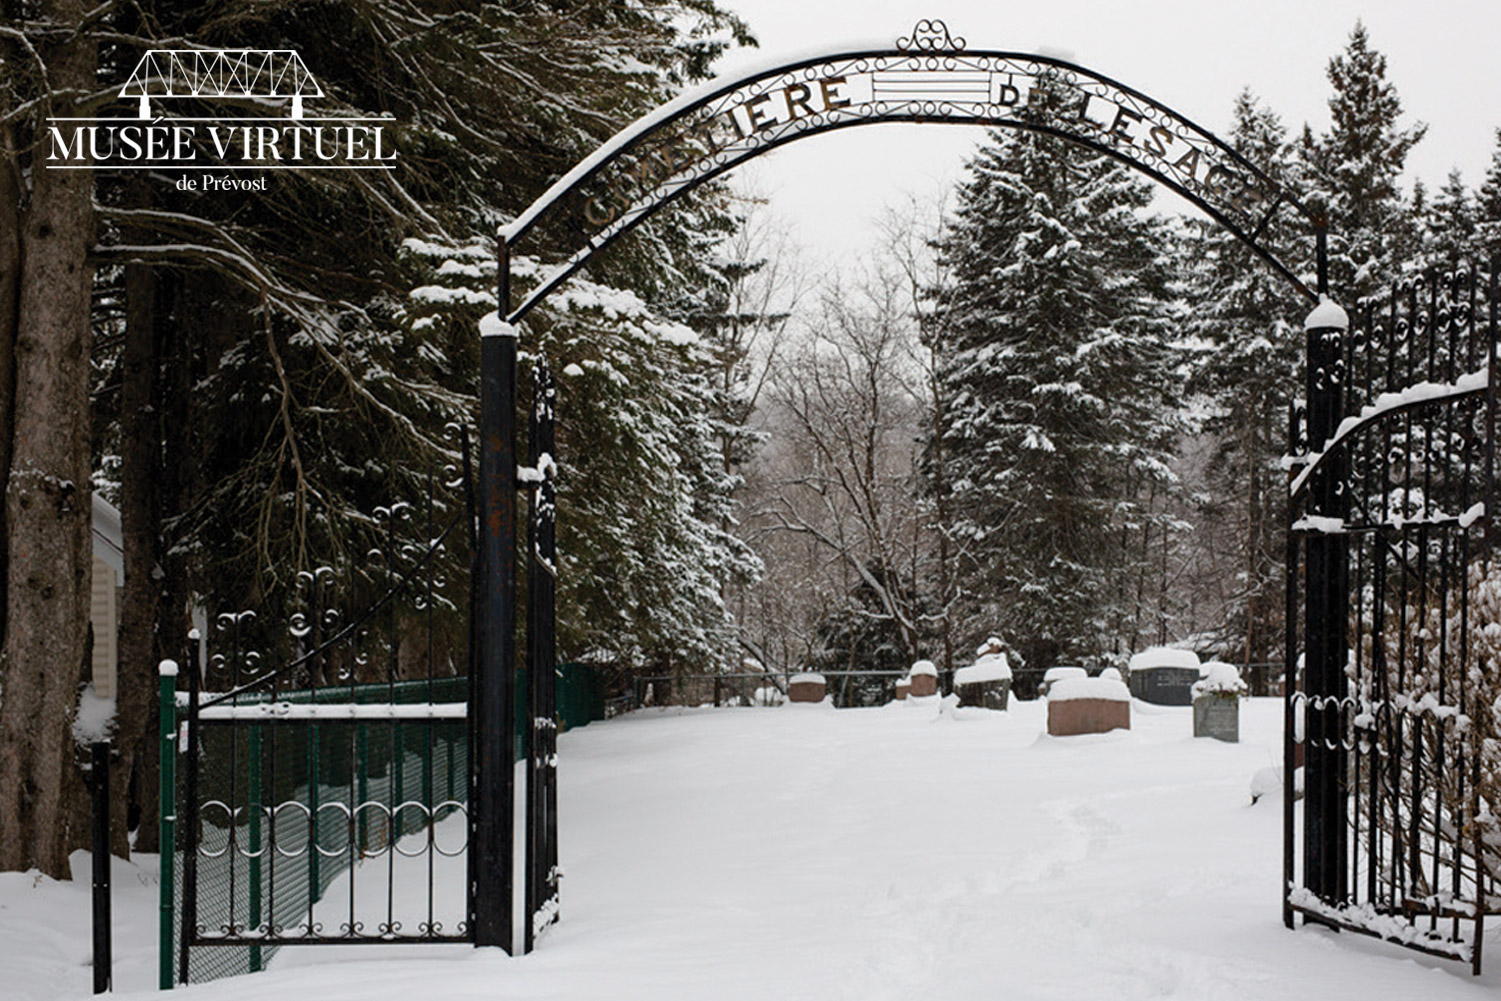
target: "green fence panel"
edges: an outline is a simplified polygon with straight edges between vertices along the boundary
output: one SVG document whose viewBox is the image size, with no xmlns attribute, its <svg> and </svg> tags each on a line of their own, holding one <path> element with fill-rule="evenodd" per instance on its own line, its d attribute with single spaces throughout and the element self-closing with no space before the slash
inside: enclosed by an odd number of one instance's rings
<svg viewBox="0 0 1501 1001">
<path fill-rule="evenodd" d="M 362 851 L 380 850 L 390 841 L 421 830 L 427 820 L 420 810 L 401 811 L 391 824 L 362 813 L 356 834 L 333 805 L 373 801 L 395 805 L 419 791 L 430 807 L 441 801 L 468 803 L 468 721 L 447 719 L 349 725 L 254 725 L 244 721 L 234 728 L 203 726 L 199 803 L 216 801 L 237 806 L 235 822 L 221 809 L 201 811 L 198 918 L 209 929 L 231 921 L 255 926 L 265 921 L 290 931 L 309 920 L 314 907 L 335 880 L 360 860 Z M 468 678 L 459 677 L 279 693 L 278 700 L 294 703 L 439 703 L 468 701 Z M 182 869 L 182 839 L 164 828 L 164 878 L 161 964 L 163 987 L 179 973 L 173 943 L 182 914 L 181 881 L 171 876 Z M 251 972 L 270 964 L 279 947 L 196 946 L 191 949 L 190 980 L 195 983 Z M 163 728 L 164 792 L 177 747 L 167 736 L 171 713 Z M 251 860 L 226 851 L 230 822 L 236 823 L 238 843 L 259 854 Z M 181 817 L 184 790 L 175 782 L 175 795 L 164 798 Z M 163 679 L 162 698 L 169 698 L 168 679 Z M 170 921 L 165 903 L 172 900 Z"/>
</svg>

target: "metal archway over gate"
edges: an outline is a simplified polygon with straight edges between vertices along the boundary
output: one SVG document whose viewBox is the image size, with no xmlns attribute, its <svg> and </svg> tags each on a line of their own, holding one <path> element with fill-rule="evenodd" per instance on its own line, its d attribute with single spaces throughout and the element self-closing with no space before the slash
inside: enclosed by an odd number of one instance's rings
<svg viewBox="0 0 1501 1001">
<path fill-rule="evenodd" d="M 1018 128 L 1050 133 L 1118 158 L 1183 196 L 1236 236 L 1307 298 L 1314 295 L 1291 267 L 1260 242 L 1270 223 L 1289 212 L 1302 218 L 1314 234 L 1323 231 L 1323 216 L 1207 130 L 1141 92 L 1075 64 L 1047 56 L 995 50 L 971 50 L 940 21 L 923 21 L 891 47 L 836 52 L 786 62 L 687 94 L 627 127 L 557 182 L 499 234 L 507 252 L 513 252 L 541 228 L 569 234 L 579 248 L 533 289 L 513 311 L 506 302 L 506 320 L 515 324 L 593 256 L 674 199 L 750 159 L 798 139 L 843 128 L 882 123 L 960 124 Z M 1042 116 L 1026 116 L 1035 85 L 1044 75 L 1065 97 Z"/>
<path fill-rule="evenodd" d="M 848 127 L 889 122 L 977 125 L 1044 132 L 1115 157 L 1183 196 L 1235 236 L 1310 302 L 1328 294 L 1323 215 L 1202 127 L 1134 89 L 1058 58 L 995 50 L 971 50 L 940 21 L 925 20 L 891 46 L 838 51 L 792 60 L 684 95 L 628 127 L 562 178 L 498 235 L 498 311 L 481 324 L 480 537 L 475 605 L 478 639 L 475 732 L 476 783 L 471 844 L 475 942 L 513 949 L 515 776 L 510 749 L 520 740 L 525 749 L 526 781 L 522 950 L 531 950 L 536 934 L 558 917 L 553 625 L 553 390 L 544 359 L 537 359 L 529 467 L 519 467 L 515 450 L 518 325 L 532 309 L 600 252 L 675 199 L 748 160 L 801 138 Z M 512 303 L 510 257 L 543 232 L 576 248 L 550 269 L 518 305 Z M 1272 224 L 1281 218 L 1302 219 L 1314 243 L 1317 272 L 1314 289 L 1261 240 Z M 519 662 L 514 642 L 517 607 L 517 490 L 531 491 L 527 649 Z M 1028 100 L 1043 77 L 1064 99 L 1033 108 Z M 1338 384 L 1326 378 L 1311 387 L 1310 412 Z M 522 734 L 515 733 L 517 692 L 525 690 L 528 707 Z M 1311 645 L 1321 662 L 1343 660 L 1339 651 L 1325 643 Z M 1321 837 L 1344 837 L 1318 821 L 1304 826 Z M 1304 854 L 1319 860 L 1332 853 L 1314 850 Z M 1317 326 L 1309 342 L 1322 344 Z"/>
</svg>

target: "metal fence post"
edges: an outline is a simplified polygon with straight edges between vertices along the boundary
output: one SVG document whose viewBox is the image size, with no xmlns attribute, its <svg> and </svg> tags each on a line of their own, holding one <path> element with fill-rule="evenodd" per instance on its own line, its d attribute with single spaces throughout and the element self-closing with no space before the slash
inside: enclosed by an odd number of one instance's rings
<svg viewBox="0 0 1501 1001">
<path fill-rule="evenodd" d="M 555 638 L 555 591 L 556 557 L 554 522 L 556 500 L 553 474 L 555 386 L 545 359 L 539 355 L 535 361 L 534 398 L 528 446 L 538 479 L 533 492 L 528 587 L 527 643 L 529 716 L 526 734 L 528 770 L 527 788 L 524 950 L 530 952 L 539 928 L 538 917 L 545 914 L 548 925 L 556 918 L 556 768 L 557 700 Z"/>
<path fill-rule="evenodd" d="M 253 723 L 247 732 L 247 752 L 248 874 L 248 922 L 252 930 L 259 930 L 262 920 L 262 763 L 261 726 Z M 263 968 L 263 953 L 261 945 L 251 945 L 249 952 L 250 972 L 260 972 Z"/>
<path fill-rule="evenodd" d="M 203 653 L 202 634 L 195 628 L 189 632 L 188 683 L 188 706 L 184 753 L 186 757 L 186 788 L 184 799 L 185 817 L 181 930 L 178 943 L 178 983 L 189 983 L 191 958 L 190 944 L 197 931 L 197 891 L 199 822 L 198 807 L 199 743 L 201 736 L 198 720 Z"/>
<path fill-rule="evenodd" d="M 159 832 L 160 869 L 159 936 L 159 990 L 170 990 L 174 984 L 175 848 L 176 794 L 175 768 L 176 760 L 176 680 L 179 666 L 172 660 L 163 660 L 159 666 Z"/>
<path fill-rule="evenodd" d="M 1294 926 L 1294 912 L 1290 904 L 1295 876 L 1295 830 L 1296 712 L 1295 703 L 1298 684 L 1298 600 L 1300 539 L 1292 529 L 1294 502 L 1289 498 L 1286 511 L 1285 555 L 1283 713 L 1284 720 L 1283 753 L 1283 869 L 1282 903 L 1284 926 L 1291 930 Z M 1288 426 L 1287 430 L 1288 456 L 1302 455 L 1300 410 L 1297 404 L 1290 402 L 1287 409 Z M 1296 474 L 1291 468 L 1286 479 L 1290 486 Z"/>
<path fill-rule="evenodd" d="M 481 327 L 480 484 L 480 574 L 478 678 L 475 709 L 477 786 L 471 851 L 474 857 L 475 944 L 513 950 L 513 844 L 515 737 L 515 625 L 516 583 L 515 530 L 517 470 L 515 448 L 517 329 L 504 322 L 509 304 L 509 251 L 503 238 L 498 247 L 499 297 L 497 322 Z"/>
<path fill-rule="evenodd" d="M 91 770 L 93 819 L 92 830 L 92 927 L 93 949 L 93 993 L 99 994 L 112 990 L 112 950 L 110 864 L 110 798 L 109 781 L 111 744 L 105 740 L 91 743 Z"/>
<path fill-rule="evenodd" d="M 1305 599 L 1305 727 L 1304 886 L 1326 903 L 1339 907 L 1346 899 L 1346 752 L 1344 746 L 1344 701 L 1348 691 L 1346 664 L 1348 601 L 1348 539 L 1339 528 L 1310 533 L 1305 546 L 1307 584 Z M 1307 423 L 1310 450 L 1325 451 L 1343 416 L 1344 342 L 1350 324 L 1344 311 L 1326 299 L 1305 320 L 1307 356 Z M 1331 520 L 1329 527 L 1342 526 L 1349 512 L 1349 494 L 1345 484 L 1348 459 L 1341 449 L 1314 472 L 1310 483 L 1309 513 Z"/>
</svg>

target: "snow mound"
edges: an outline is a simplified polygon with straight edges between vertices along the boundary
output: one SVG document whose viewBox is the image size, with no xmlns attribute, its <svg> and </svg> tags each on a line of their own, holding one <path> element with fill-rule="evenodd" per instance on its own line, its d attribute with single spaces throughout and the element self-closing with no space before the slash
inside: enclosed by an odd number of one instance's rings
<svg viewBox="0 0 1501 1001">
<path fill-rule="evenodd" d="M 826 679 L 822 674 L 810 672 L 805 672 L 791 676 L 789 684 L 807 683 L 826 684 Z"/>
<path fill-rule="evenodd" d="M 1121 673 L 1117 668 L 1109 667 L 1101 671 L 1099 677 L 1106 680 L 1123 681 Z"/>
<path fill-rule="evenodd" d="M 1129 690 L 1123 682 L 1101 677 L 1068 677 L 1054 682 L 1049 689 L 1047 697 L 1050 701 L 1066 701 L 1092 699 L 1111 701 L 1130 702 L 1131 698 Z"/>
<path fill-rule="evenodd" d="M 929 660 L 919 660 L 913 664 L 909 672 L 909 676 L 918 676 L 920 675 L 937 676 L 938 672 L 934 663 Z"/>
<path fill-rule="evenodd" d="M 1044 674 L 1043 683 L 1048 684 L 1064 680 L 1083 678 L 1087 677 L 1087 672 L 1083 667 L 1067 666 L 1049 668 Z"/>
<path fill-rule="evenodd" d="M 752 697 L 752 704 L 759 706 L 781 706 L 786 700 L 784 694 L 774 686 L 765 686 L 755 690 Z"/>
<path fill-rule="evenodd" d="M 1250 786 L 1251 801 L 1254 805 L 1264 796 L 1280 794 L 1283 784 L 1283 768 L 1269 766 L 1260 769 L 1253 775 Z M 1295 798 L 1302 798 L 1304 770 L 1300 768 L 1294 771 L 1294 790 Z"/>
</svg>

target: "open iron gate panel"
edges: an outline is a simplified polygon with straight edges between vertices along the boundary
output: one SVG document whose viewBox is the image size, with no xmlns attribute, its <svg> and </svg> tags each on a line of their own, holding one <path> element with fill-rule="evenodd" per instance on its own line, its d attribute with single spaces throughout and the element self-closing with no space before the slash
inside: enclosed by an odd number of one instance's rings
<svg viewBox="0 0 1501 1001">
<path fill-rule="evenodd" d="M 1496 359 L 1497 270 L 1462 266 L 1416 274 L 1357 306 L 1349 330 L 1326 326 L 1309 329 L 1308 404 L 1290 420 L 1293 469 L 1289 515 L 1286 775 L 1292 773 L 1300 751 L 1307 768 L 1301 818 L 1294 809 L 1294 783 L 1285 782 L 1285 914 L 1374 935 L 1425 952 L 1469 962 L 1480 973 L 1485 919 L 1501 905 L 1495 885 L 1501 829 L 1492 811 L 1498 791 L 1496 699 L 1501 690 L 1501 567 L 1493 559 L 1495 396 L 1489 375 Z"/>
</svg>

